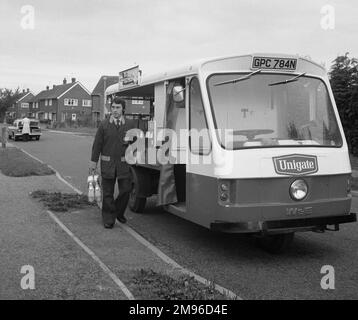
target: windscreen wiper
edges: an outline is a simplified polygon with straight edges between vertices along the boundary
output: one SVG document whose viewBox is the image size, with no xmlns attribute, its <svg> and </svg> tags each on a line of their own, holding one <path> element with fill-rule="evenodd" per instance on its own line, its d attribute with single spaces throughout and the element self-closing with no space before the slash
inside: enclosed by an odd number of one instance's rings
<svg viewBox="0 0 358 320">
<path fill-rule="evenodd" d="M 297 79 L 305 75 L 307 73 L 305 72 L 303 73 L 302 73 L 290 79 L 283 81 L 273 83 L 269 84 L 269 86 L 273 86 L 282 84 L 286 84 L 292 82 L 299 80 Z"/>
<path fill-rule="evenodd" d="M 262 69 L 259 69 L 246 75 L 242 77 L 235 79 L 222 82 L 214 84 L 214 86 L 217 86 L 226 84 L 230 83 L 234 83 L 244 80 L 248 79 L 253 75 L 258 73 L 262 71 Z"/>
</svg>

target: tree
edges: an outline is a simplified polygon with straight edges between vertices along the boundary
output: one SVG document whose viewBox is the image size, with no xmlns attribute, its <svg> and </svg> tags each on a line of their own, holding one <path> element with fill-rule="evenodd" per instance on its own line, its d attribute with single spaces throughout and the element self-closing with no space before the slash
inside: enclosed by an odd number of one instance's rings
<svg viewBox="0 0 358 320">
<path fill-rule="evenodd" d="M 330 73 L 330 81 L 340 116 L 347 140 L 348 145 L 351 153 L 358 156 L 358 60 L 354 58 L 350 58 L 348 52 L 343 56 L 338 56 L 333 62 Z"/>
<path fill-rule="evenodd" d="M 2 88 L 0 88 L 0 118 L 1 120 L 4 116 L 8 108 L 10 107 L 20 98 L 21 94 L 19 88 L 13 91 L 12 89 Z"/>
</svg>

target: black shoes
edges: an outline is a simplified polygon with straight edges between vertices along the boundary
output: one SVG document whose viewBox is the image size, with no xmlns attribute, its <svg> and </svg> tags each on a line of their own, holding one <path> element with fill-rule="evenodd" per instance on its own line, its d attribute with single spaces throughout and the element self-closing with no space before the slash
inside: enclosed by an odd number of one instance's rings
<svg viewBox="0 0 358 320">
<path fill-rule="evenodd" d="M 124 217 L 117 217 L 117 220 L 122 223 L 125 224 L 127 221 L 128 220 Z"/>
<path fill-rule="evenodd" d="M 128 220 L 124 217 L 117 217 L 117 220 L 121 223 L 125 224 L 127 221 Z M 114 224 L 106 223 L 105 222 L 104 227 L 107 229 L 112 229 L 114 226 Z"/>
</svg>

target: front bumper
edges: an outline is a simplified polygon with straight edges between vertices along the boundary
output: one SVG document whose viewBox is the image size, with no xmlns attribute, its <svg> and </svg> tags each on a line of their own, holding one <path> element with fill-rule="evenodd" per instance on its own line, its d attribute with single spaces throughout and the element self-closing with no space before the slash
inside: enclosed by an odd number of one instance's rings
<svg viewBox="0 0 358 320">
<path fill-rule="evenodd" d="M 40 132 L 32 132 L 27 135 L 31 136 L 40 136 L 43 134 Z M 16 136 L 22 137 L 20 136 L 26 135 L 22 133 L 15 133 L 15 137 Z"/>
<path fill-rule="evenodd" d="M 324 230 L 332 230 L 327 228 L 328 225 L 335 225 L 335 231 L 337 231 L 339 224 L 353 222 L 357 221 L 355 212 L 345 215 L 311 218 L 293 219 L 284 220 L 262 221 L 234 222 L 216 221 L 210 224 L 211 230 L 219 232 L 232 233 L 257 233 L 266 234 L 281 233 L 305 231 Z"/>
</svg>

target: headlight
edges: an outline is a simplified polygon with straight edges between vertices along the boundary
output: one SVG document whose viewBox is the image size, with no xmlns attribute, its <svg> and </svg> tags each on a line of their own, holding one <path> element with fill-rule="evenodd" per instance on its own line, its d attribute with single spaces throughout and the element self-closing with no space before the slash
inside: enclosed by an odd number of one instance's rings
<svg viewBox="0 0 358 320">
<path fill-rule="evenodd" d="M 298 179 L 293 182 L 290 187 L 290 194 L 293 200 L 303 200 L 307 195 L 308 191 L 308 187 L 305 181 L 301 179 Z"/>
<path fill-rule="evenodd" d="M 219 200 L 222 202 L 228 203 L 230 200 L 230 185 L 229 181 L 225 180 L 219 180 L 218 186 L 218 190 Z"/>
</svg>

